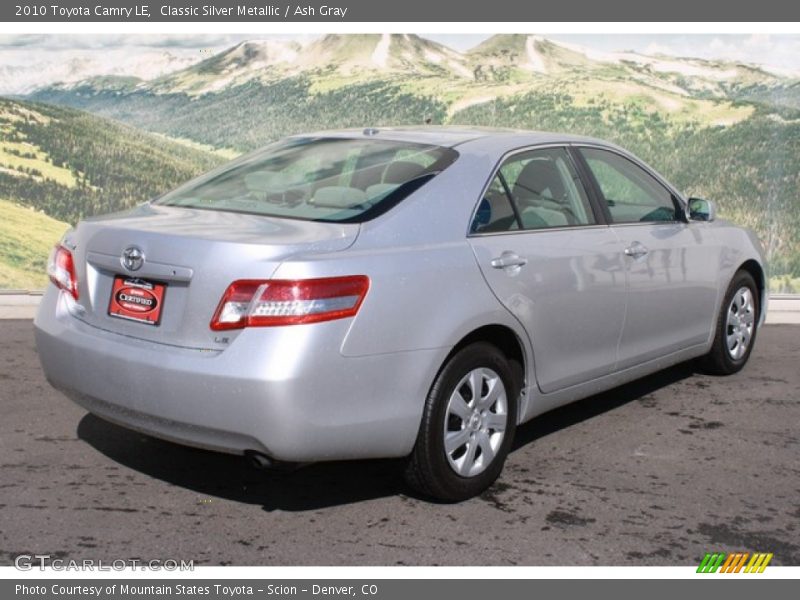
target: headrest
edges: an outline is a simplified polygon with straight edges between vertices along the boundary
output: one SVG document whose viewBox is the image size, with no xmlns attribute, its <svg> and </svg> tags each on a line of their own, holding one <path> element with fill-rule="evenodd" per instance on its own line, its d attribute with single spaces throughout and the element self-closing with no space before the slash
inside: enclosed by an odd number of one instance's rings
<svg viewBox="0 0 800 600">
<path fill-rule="evenodd" d="M 317 189 L 309 203 L 317 206 L 333 208 L 352 208 L 367 202 L 367 194 L 362 190 L 355 188 L 340 186 L 328 186 Z"/>
<path fill-rule="evenodd" d="M 516 198 L 533 199 L 543 196 L 558 200 L 563 198 L 565 191 L 561 174 L 553 161 L 548 159 L 534 159 L 527 163 L 516 179 L 512 193 Z M 545 190 L 549 190 L 549 194 L 545 194 Z"/>
<path fill-rule="evenodd" d="M 372 202 L 387 195 L 399 187 L 399 184 L 393 183 L 380 183 L 378 184 L 371 185 L 365 190 L 367 198 Z"/>
<path fill-rule="evenodd" d="M 244 177 L 244 181 L 248 191 L 260 193 L 280 193 L 300 183 L 297 179 L 281 172 L 264 170 L 247 173 Z"/>
<path fill-rule="evenodd" d="M 416 162 L 398 160 L 391 163 L 387 166 L 383 176 L 383 183 L 390 183 L 403 184 L 421 174 L 426 168 Z"/>
</svg>

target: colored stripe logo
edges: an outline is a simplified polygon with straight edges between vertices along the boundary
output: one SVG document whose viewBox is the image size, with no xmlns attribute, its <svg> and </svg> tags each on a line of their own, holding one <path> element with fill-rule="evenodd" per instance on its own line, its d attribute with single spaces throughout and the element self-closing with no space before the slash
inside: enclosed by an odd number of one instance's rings
<svg viewBox="0 0 800 600">
<path fill-rule="evenodd" d="M 696 572 L 699 573 L 737 573 L 741 572 L 746 573 L 763 573 L 766 568 L 773 557 L 773 553 L 751 553 L 744 552 L 728 553 L 717 552 L 713 553 L 706 553 Z"/>
</svg>

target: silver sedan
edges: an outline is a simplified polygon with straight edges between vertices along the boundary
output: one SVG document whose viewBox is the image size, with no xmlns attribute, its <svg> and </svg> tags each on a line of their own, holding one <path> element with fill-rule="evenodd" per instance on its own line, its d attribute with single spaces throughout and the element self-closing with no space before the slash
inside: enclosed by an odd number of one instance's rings
<svg viewBox="0 0 800 600">
<path fill-rule="evenodd" d="M 67 234 L 51 255 L 49 285 L 35 321 L 38 351 L 48 380 L 81 406 L 109 421 L 179 443 L 244 455 L 260 465 L 378 457 L 407 457 L 407 479 L 413 487 L 434 498 L 459 501 L 483 491 L 499 476 L 517 426 L 544 412 L 686 360 L 701 357 L 705 368 L 719 374 L 735 373 L 746 364 L 765 313 L 765 264 L 754 233 L 715 218 L 713 202 L 686 197 L 627 151 L 600 140 L 549 133 L 441 128 L 324 132 L 288 138 L 243 157 L 128 212 L 85 220 Z"/>
</svg>

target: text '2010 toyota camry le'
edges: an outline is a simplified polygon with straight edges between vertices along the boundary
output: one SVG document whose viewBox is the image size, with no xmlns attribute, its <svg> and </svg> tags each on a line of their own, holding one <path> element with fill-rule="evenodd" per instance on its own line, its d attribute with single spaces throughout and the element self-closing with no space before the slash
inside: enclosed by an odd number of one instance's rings
<svg viewBox="0 0 800 600">
<path fill-rule="evenodd" d="M 717 219 L 712 201 L 684 198 L 673 186 L 625 150 L 600 140 L 559 134 L 476 129 L 422 128 L 325 132 L 287 138 L 232 162 L 130 211 L 82 221 L 55 248 L 48 267 L 51 281 L 35 320 L 37 348 L 48 380 L 84 408 L 109 421 L 179 443 L 252 456 L 263 464 L 407 456 L 407 479 L 419 492 L 443 500 L 462 500 L 483 491 L 499 476 L 517 426 L 548 410 L 692 358 L 704 357 L 706 368 L 722 375 L 740 370 L 747 361 L 765 312 L 765 268 L 761 248 L 753 233 Z"/>
</svg>

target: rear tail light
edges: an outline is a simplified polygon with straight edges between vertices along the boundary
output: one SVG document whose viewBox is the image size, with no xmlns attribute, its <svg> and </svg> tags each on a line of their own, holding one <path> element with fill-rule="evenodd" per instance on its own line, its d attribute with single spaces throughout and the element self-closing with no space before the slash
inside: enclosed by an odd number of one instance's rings
<svg viewBox="0 0 800 600">
<path fill-rule="evenodd" d="M 48 262 L 47 271 L 49 278 L 58 288 L 67 292 L 77 301 L 79 296 L 78 287 L 78 282 L 75 270 L 73 257 L 70 251 L 61 245 L 56 245 L 51 254 Z"/>
<path fill-rule="evenodd" d="M 241 280 L 233 282 L 226 290 L 210 324 L 212 330 L 238 329 L 247 327 L 293 325 L 320 322 L 350 317 L 356 315 L 369 287 L 369 279 L 365 275 L 299 280 Z"/>
</svg>

